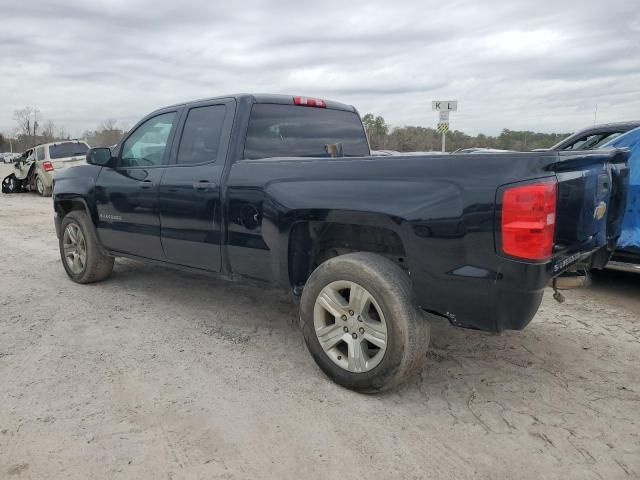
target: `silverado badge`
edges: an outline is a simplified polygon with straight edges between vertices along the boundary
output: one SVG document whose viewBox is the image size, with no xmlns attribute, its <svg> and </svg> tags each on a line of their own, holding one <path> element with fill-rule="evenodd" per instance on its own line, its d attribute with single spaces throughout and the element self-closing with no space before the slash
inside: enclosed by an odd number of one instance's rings
<svg viewBox="0 0 640 480">
<path fill-rule="evenodd" d="M 607 208 L 607 206 L 606 202 L 602 201 L 601 201 L 597 207 L 595 208 L 594 215 L 594 219 L 599 220 L 601 220 L 604 216 L 606 212 Z"/>
</svg>

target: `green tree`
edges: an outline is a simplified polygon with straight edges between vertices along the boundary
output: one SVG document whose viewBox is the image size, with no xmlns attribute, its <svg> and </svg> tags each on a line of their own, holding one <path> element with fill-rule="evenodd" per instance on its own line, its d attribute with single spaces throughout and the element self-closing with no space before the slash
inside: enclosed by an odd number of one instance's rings
<svg viewBox="0 0 640 480">
<path fill-rule="evenodd" d="M 389 128 L 386 122 L 382 116 L 378 116 L 374 117 L 374 114 L 369 113 L 364 116 L 362 120 L 368 135 L 372 149 L 380 149 L 385 148 L 386 141 L 389 130 Z"/>
<path fill-rule="evenodd" d="M 391 129 L 383 117 L 368 113 L 363 118 L 363 123 L 367 131 L 372 149 L 384 149 L 402 151 L 439 151 L 441 147 L 441 136 L 435 129 L 415 126 L 404 126 Z M 548 148 L 570 134 L 564 133 L 543 133 L 528 131 L 518 131 L 505 129 L 497 136 L 488 136 L 482 133 L 475 136 L 469 135 L 457 130 L 446 132 L 446 147 L 449 152 L 459 149 L 476 147 L 523 151 L 528 151 L 540 148 Z"/>
</svg>

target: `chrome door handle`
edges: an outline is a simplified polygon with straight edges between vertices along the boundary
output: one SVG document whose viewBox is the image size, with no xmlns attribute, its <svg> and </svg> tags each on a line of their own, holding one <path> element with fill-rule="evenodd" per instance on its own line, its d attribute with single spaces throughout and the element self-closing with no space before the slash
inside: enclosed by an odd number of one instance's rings
<svg viewBox="0 0 640 480">
<path fill-rule="evenodd" d="M 203 180 L 200 181 L 195 182 L 194 181 L 192 185 L 195 190 L 201 191 L 210 189 L 215 187 L 215 183 Z"/>
</svg>

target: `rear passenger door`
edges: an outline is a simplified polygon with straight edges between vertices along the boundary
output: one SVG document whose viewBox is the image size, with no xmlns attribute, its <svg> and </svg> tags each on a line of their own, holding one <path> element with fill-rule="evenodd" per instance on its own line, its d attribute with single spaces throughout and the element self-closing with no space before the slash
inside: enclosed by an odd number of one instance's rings
<svg viewBox="0 0 640 480">
<path fill-rule="evenodd" d="M 160 202 L 161 240 L 167 261 L 181 265 L 219 272 L 221 267 L 222 222 L 221 183 L 236 104 L 235 99 L 223 99 L 215 101 L 193 104 L 186 109 L 172 152 L 171 164 L 167 166 L 161 181 L 159 194 Z"/>
</svg>

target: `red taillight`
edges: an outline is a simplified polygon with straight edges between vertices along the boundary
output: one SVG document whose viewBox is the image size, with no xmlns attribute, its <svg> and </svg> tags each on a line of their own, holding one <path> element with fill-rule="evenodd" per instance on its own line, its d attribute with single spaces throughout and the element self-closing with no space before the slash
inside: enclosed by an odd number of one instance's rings
<svg viewBox="0 0 640 480">
<path fill-rule="evenodd" d="M 54 168 L 51 162 L 49 161 L 45 161 L 42 165 L 45 171 L 49 172 L 50 171 L 54 170 Z"/>
<path fill-rule="evenodd" d="M 306 97 L 295 96 L 293 98 L 295 105 L 307 106 L 314 107 L 322 108 L 326 108 L 326 102 L 321 99 L 310 98 Z"/>
<path fill-rule="evenodd" d="M 539 260 L 551 257 L 554 241 L 557 182 L 555 179 L 549 181 L 505 188 L 503 193 L 502 204 L 502 249 L 505 254 L 526 259 Z"/>
</svg>

